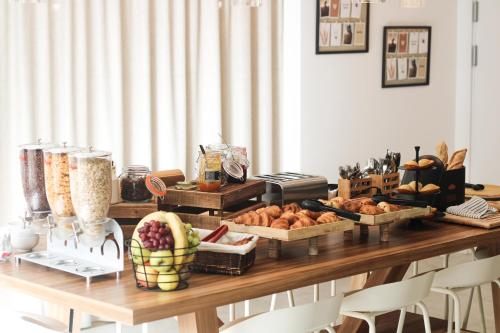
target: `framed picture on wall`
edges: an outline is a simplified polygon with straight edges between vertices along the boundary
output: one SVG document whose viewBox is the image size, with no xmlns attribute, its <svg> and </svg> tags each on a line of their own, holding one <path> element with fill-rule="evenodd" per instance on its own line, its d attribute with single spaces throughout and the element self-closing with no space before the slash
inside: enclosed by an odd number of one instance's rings
<svg viewBox="0 0 500 333">
<path fill-rule="evenodd" d="M 411 86 L 429 85 L 430 77 L 431 34 L 431 26 L 384 26 L 383 45 L 382 84 L 383 88 Z"/>
<path fill-rule="evenodd" d="M 355 53 L 368 52 L 369 44 L 369 4 L 362 0 L 316 0 L 317 4 L 316 31 L 316 54 L 349 53 Z"/>
</svg>

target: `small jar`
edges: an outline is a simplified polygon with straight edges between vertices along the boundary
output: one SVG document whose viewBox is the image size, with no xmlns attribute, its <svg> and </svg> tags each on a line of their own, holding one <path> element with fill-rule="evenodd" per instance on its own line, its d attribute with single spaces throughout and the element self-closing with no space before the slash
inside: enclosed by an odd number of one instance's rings
<svg viewBox="0 0 500 333">
<path fill-rule="evenodd" d="M 215 192 L 219 191 L 221 186 L 222 162 L 221 153 L 207 150 L 205 154 L 200 151 L 199 162 L 199 174 L 198 176 L 199 190 L 205 192 Z"/>
<path fill-rule="evenodd" d="M 151 200 L 153 194 L 146 188 L 146 177 L 151 173 L 148 167 L 139 165 L 132 165 L 123 169 L 123 172 L 120 178 L 121 196 L 123 200 L 131 202 L 145 202 Z"/>
</svg>

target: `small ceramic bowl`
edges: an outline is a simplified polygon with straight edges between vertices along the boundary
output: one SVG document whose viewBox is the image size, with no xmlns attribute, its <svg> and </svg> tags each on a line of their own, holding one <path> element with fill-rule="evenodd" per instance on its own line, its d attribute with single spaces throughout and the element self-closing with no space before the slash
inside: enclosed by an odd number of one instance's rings
<svg viewBox="0 0 500 333">
<path fill-rule="evenodd" d="M 35 231 L 30 228 L 13 227 L 15 228 L 11 228 L 10 240 L 13 248 L 14 249 L 21 252 L 29 252 L 38 244 L 39 240 L 39 235 L 34 232 Z"/>
</svg>

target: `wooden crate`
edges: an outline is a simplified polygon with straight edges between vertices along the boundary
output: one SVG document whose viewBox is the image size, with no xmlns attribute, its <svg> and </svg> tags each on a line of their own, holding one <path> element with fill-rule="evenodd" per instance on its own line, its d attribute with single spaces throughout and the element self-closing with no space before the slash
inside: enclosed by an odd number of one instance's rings
<svg viewBox="0 0 500 333">
<path fill-rule="evenodd" d="M 166 197 L 158 203 L 161 210 L 172 211 L 178 214 L 184 222 L 188 222 L 199 228 L 214 229 L 219 226 L 221 220 L 233 217 L 248 211 L 260 208 L 266 205 L 262 200 L 262 196 L 266 191 L 266 182 L 261 180 L 248 180 L 243 184 L 229 184 L 223 187 L 217 192 L 203 192 L 196 190 L 180 190 L 173 187 L 168 187 Z"/>
<path fill-rule="evenodd" d="M 380 175 L 372 175 L 368 176 L 372 179 L 372 186 L 376 187 L 380 189 L 382 194 L 388 194 L 392 192 L 399 187 L 400 179 L 400 175 L 397 171 L 396 173 Z"/>
<path fill-rule="evenodd" d="M 281 242 L 284 241 L 286 242 L 299 240 L 308 239 L 309 243 L 308 250 L 308 255 L 318 255 L 318 248 L 317 244 L 319 236 L 325 235 L 334 232 L 346 232 L 346 237 L 352 238 L 352 231 L 354 228 L 354 222 L 349 220 L 342 220 L 331 223 L 321 224 L 309 227 L 291 230 L 280 229 L 261 226 L 248 226 L 241 224 L 236 224 L 235 222 L 228 220 L 224 220 L 220 223 L 227 225 L 230 231 L 252 234 L 257 235 L 260 237 L 269 239 L 268 248 L 268 256 L 272 258 L 279 258 L 281 254 Z"/>
<path fill-rule="evenodd" d="M 373 189 L 371 189 L 373 182 L 372 178 L 365 178 L 349 180 L 340 178 L 338 182 L 338 195 L 346 199 L 351 199 L 356 198 L 360 196 L 367 197 L 371 197 L 374 193 Z"/>
<path fill-rule="evenodd" d="M 389 241 L 389 228 L 390 224 L 395 222 L 426 217 L 431 216 L 432 208 L 429 206 L 425 208 L 417 207 L 405 207 L 399 211 L 390 212 L 377 215 L 372 215 L 358 214 L 362 217 L 359 222 L 357 222 L 360 228 L 360 233 L 361 237 L 365 237 L 368 235 L 369 231 L 368 227 L 373 226 L 379 227 L 380 239 L 383 243 Z M 362 200 L 362 198 L 357 199 L 358 200 Z"/>
</svg>

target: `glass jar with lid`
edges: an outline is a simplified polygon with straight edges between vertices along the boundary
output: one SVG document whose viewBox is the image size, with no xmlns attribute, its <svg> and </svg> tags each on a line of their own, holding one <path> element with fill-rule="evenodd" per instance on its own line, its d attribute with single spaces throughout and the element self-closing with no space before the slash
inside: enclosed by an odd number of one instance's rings
<svg viewBox="0 0 500 333">
<path fill-rule="evenodd" d="M 72 147 L 67 147 L 64 143 L 62 147 L 49 148 L 44 150 L 44 164 L 45 186 L 46 192 L 52 215 L 58 218 L 67 217 L 71 217 L 75 215 L 73 205 L 71 199 L 70 183 L 69 168 L 69 159 L 68 154 L 84 150 L 82 148 Z"/>
<path fill-rule="evenodd" d="M 205 192 L 214 192 L 219 191 L 221 186 L 222 180 L 221 178 L 222 174 L 222 157 L 220 152 L 216 151 L 207 150 L 204 152 L 200 151 L 198 160 L 199 164 L 198 169 L 198 180 L 199 190 Z"/>
<path fill-rule="evenodd" d="M 120 179 L 121 196 L 123 200 L 133 202 L 145 202 L 151 200 L 152 194 L 148 189 L 146 185 L 146 177 L 151 174 L 151 173 L 148 167 L 140 165 L 131 165 L 124 168 L 122 173 Z"/>
<path fill-rule="evenodd" d="M 46 149 L 55 147 L 55 145 L 48 143 L 43 143 L 39 139 L 37 143 L 23 145 L 19 147 L 19 153 L 21 172 L 21 177 L 24 195 L 26 202 L 28 211 L 30 215 L 37 215 L 41 217 L 46 216 L 50 213 L 50 207 L 48 202 L 45 188 L 44 159 L 43 151 Z"/>
</svg>

